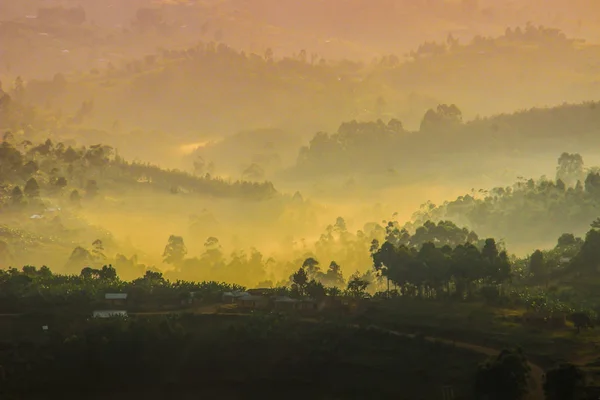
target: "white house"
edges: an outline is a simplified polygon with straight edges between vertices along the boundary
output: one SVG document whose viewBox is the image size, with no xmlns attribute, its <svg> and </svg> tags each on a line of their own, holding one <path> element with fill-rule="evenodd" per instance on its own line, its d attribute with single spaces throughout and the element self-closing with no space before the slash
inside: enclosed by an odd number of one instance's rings
<svg viewBox="0 0 600 400">
<path fill-rule="evenodd" d="M 93 311 L 93 317 L 96 318 L 102 318 L 121 317 L 126 317 L 128 316 L 127 311 L 121 310 L 96 310 L 98 311 Z"/>
</svg>

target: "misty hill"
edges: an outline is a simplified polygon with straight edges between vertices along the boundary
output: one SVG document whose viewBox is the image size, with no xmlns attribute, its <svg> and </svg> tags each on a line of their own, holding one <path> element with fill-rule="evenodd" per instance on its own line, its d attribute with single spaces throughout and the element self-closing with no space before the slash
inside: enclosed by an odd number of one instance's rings
<svg viewBox="0 0 600 400">
<path fill-rule="evenodd" d="M 2 162 L 0 174 L 4 183 L 4 205 L 11 207 L 20 207 L 26 201 L 35 202 L 38 197 L 52 196 L 64 199 L 68 196 L 73 201 L 77 201 L 81 197 L 93 199 L 100 194 L 108 195 L 115 191 L 122 194 L 134 191 L 173 193 L 190 193 L 207 196 L 258 199 L 268 198 L 276 194 L 272 184 L 237 181 L 229 182 L 207 175 L 200 177 L 174 170 L 165 170 L 153 165 L 126 162 L 118 156 L 110 146 L 94 145 L 89 148 L 75 148 L 59 143 L 55 144 L 50 140 L 36 146 L 26 140 L 16 145 L 13 135 L 8 133 L 0 146 Z"/>
<path fill-rule="evenodd" d="M 598 167 L 585 168 L 581 155 L 564 153 L 560 156 L 555 178 L 526 179 L 522 178 L 511 186 L 494 188 L 464 195 L 436 206 L 431 203 L 424 204 L 413 216 L 413 222 L 417 227 L 427 221 L 451 220 L 459 224 L 465 225 L 481 234 L 504 239 L 509 247 L 519 252 L 528 251 L 534 246 L 542 249 L 555 242 L 556 238 L 565 233 L 582 235 L 589 230 L 590 223 L 600 215 L 600 178 Z"/>
<path fill-rule="evenodd" d="M 193 166 L 196 173 L 202 173 L 213 170 L 218 171 L 219 175 L 225 174 L 229 176 L 240 176 L 244 179 L 255 180 L 261 180 L 267 177 L 271 177 L 283 168 L 293 165 L 299 148 L 304 143 L 300 136 L 290 132 L 277 129 L 260 129 L 240 132 L 236 134 L 202 144 L 197 147 L 188 155 L 189 161 L 187 165 Z"/>
<path fill-rule="evenodd" d="M 427 112 L 418 131 L 405 130 L 400 121 L 393 119 L 386 123 L 380 120 L 376 122 L 348 122 L 342 124 L 333 135 L 322 132 L 316 134 L 307 146 L 301 149 L 296 166 L 291 171 L 296 177 L 349 176 L 359 173 L 384 175 L 392 172 L 395 182 L 412 182 L 424 178 L 440 182 L 482 174 L 489 174 L 500 169 L 517 168 L 530 172 L 526 168 L 536 168 L 532 160 L 544 155 L 549 160 L 564 151 L 575 152 L 588 151 L 598 145 L 598 128 L 600 121 L 600 109 L 595 102 L 566 105 L 551 108 L 539 108 L 464 122 L 461 110 L 454 105 L 441 105 Z"/>
<path fill-rule="evenodd" d="M 3 2 L 0 7 L 4 27 L 5 59 L 11 66 L 0 65 L 0 73 L 17 69 L 29 77 L 51 76 L 66 69 L 71 70 L 97 68 L 107 61 L 119 61 L 126 55 L 142 56 L 155 50 L 156 46 L 168 48 L 190 46 L 198 39 L 225 42 L 244 51 L 262 53 L 270 46 L 278 55 L 289 56 L 303 49 L 327 58 L 369 60 L 382 54 L 407 52 L 424 41 L 443 40 L 449 33 L 464 41 L 478 35 L 499 35 L 509 26 L 531 23 L 559 27 L 570 35 L 596 41 L 600 36 L 594 16 L 598 13 L 597 5 L 590 0 L 540 2 L 533 0 L 516 2 L 504 1 L 470 1 L 358 0 L 283 2 L 274 0 L 180 1 L 133 0 L 115 3 L 80 0 L 72 0 L 67 3 L 41 0 L 25 0 L 17 2 Z M 26 54 L 17 54 L 18 47 L 27 49 Z M 45 63 L 34 63 L 42 53 Z"/>
<path fill-rule="evenodd" d="M 257 183 L 240 181 L 233 182 L 209 175 L 195 176 L 176 170 L 166 170 L 152 165 L 124 161 L 110 146 L 94 145 L 88 147 L 68 146 L 61 142 L 54 143 L 50 140 L 35 145 L 27 140 L 20 140 L 8 132 L 0 146 L 0 201 L 2 213 L 0 240 L 10 245 L 13 260 L 23 262 L 62 265 L 73 248 L 100 239 L 116 251 L 121 251 L 124 243 L 117 243 L 112 232 L 102 227 L 111 207 L 118 207 L 132 217 L 143 207 L 154 206 L 154 214 L 161 207 L 165 207 L 164 213 L 182 203 L 192 204 L 203 199 L 234 199 L 242 202 L 267 200 L 279 196 L 270 182 Z M 127 251 L 138 251 L 133 245 L 126 244 Z M 137 205 L 126 203 L 128 199 L 137 199 Z"/>
<path fill-rule="evenodd" d="M 112 130 L 116 123 L 127 131 L 137 128 L 173 132 L 188 139 L 192 136 L 202 140 L 252 129 L 275 128 L 304 133 L 332 129 L 341 121 L 399 118 L 408 126 L 416 126 L 428 108 L 450 101 L 459 104 L 468 118 L 481 114 L 493 114 L 508 110 L 595 99 L 596 66 L 600 61 L 599 46 L 588 46 L 568 38 L 558 30 L 526 25 L 494 38 L 478 36 L 464 45 L 450 35 L 445 42 L 427 42 L 416 48 L 406 62 L 396 55 L 385 55 L 369 65 L 356 62 L 327 60 L 308 49 L 283 58 L 269 48 L 264 51 L 247 53 L 221 43 L 207 42 L 182 50 L 163 50 L 156 54 L 124 60 L 78 74 L 62 74 L 66 81 L 59 87 L 42 80 L 26 80 L 24 99 L 34 105 L 68 113 L 75 112 L 85 102 L 93 102 L 93 108 L 85 117 L 85 126 L 106 131 Z M 10 93 L 12 84 L 5 82 L 5 90 Z"/>
</svg>

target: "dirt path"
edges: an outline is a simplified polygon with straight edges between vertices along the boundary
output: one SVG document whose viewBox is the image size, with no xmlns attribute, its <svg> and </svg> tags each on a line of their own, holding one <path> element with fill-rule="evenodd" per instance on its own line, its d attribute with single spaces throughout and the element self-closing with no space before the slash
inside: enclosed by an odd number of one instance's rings
<svg viewBox="0 0 600 400">
<path fill-rule="evenodd" d="M 543 384 L 544 380 L 544 370 L 536 364 L 528 361 L 531 371 L 530 379 L 529 383 L 530 389 L 527 399 L 530 400 L 544 400 Z M 424 339 L 431 342 L 435 341 L 455 346 L 464 349 L 479 353 L 488 356 L 494 356 L 500 353 L 500 350 L 473 344 L 428 336 Z M 375 326 L 370 326 L 372 328 L 387 332 L 393 335 L 405 337 L 415 338 L 416 334 L 408 334 L 382 328 Z"/>
</svg>

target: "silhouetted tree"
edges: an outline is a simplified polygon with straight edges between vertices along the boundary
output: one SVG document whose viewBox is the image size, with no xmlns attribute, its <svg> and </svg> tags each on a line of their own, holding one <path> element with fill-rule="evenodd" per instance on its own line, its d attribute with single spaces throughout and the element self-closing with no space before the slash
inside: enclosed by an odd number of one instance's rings
<svg viewBox="0 0 600 400">
<path fill-rule="evenodd" d="M 40 193 L 40 188 L 37 182 L 34 178 L 30 178 L 26 183 L 25 187 L 24 188 L 24 193 L 27 197 L 31 198 L 35 198 L 39 197 Z"/>
<path fill-rule="evenodd" d="M 525 357 L 520 349 L 515 350 L 504 350 L 497 356 L 491 358 L 479 366 L 475 381 L 475 392 L 478 398 L 486 398 L 491 400 L 522 399 L 528 392 L 528 381 L 530 373 L 530 368 Z"/>
<path fill-rule="evenodd" d="M 584 398 L 585 374 L 575 365 L 568 363 L 563 363 L 547 371 L 545 375 L 544 388 L 544 392 L 547 400 L 583 400 Z"/>
<path fill-rule="evenodd" d="M 187 249 L 181 236 L 171 235 L 169 238 L 163 254 L 163 258 L 164 262 L 169 264 L 176 265 L 180 264 L 183 260 L 187 253 Z"/>
</svg>

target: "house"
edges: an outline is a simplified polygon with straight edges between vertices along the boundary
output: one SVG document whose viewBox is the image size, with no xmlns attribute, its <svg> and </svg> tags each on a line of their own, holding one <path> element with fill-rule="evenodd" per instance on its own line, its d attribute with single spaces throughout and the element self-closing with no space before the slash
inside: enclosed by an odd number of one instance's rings
<svg viewBox="0 0 600 400">
<path fill-rule="evenodd" d="M 569 264 L 571 262 L 572 258 L 570 257 L 561 257 L 559 260 L 559 266 L 565 266 Z"/>
<path fill-rule="evenodd" d="M 121 310 L 96 310 L 98 311 L 93 311 L 93 317 L 96 318 L 103 318 L 122 317 L 127 317 L 127 311 Z"/>
<path fill-rule="evenodd" d="M 198 292 L 189 292 L 181 295 L 181 305 L 183 306 L 190 305 L 194 304 L 195 301 L 199 301 L 200 299 L 200 293 Z"/>
<path fill-rule="evenodd" d="M 225 303 L 236 303 L 236 300 L 242 297 L 248 296 L 251 295 L 247 292 L 239 291 L 234 291 L 230 292 L 224 292 L 222 296 L 222 301 Z"/>
<path fill-rule="evenodd" d="M 303 312 L 310 311 L 318 311 L 318 304 L 315 300 L 311 299 L 295 299 L 285 296 L 277 296 L 272 298 L 272 306 L 275 311 L 299 311 Z"/>
<path fill-rule="evenodd" d="M 317 311 L 318 307 L 318 303 L 315 300 L 311 299 L 304 299 L 300 300 L 297 306 L 297 309 L 301 311 Z"/>
<path fill-rule="evenodd" d="M 259 296 L 264 296 L 266 297 L 271 296 L 275 293 L 275 289 L 267 288 L 257 288 L 255 289 L 248 289 L 247 291 L 250 295 Z"/>
<path fill-rule="evenodd" d="M 127 293 L 106 293 L 105 296 L 105 302 L 107 305 L 116 306 L 123 306 L 127 304 L 127 300 L 128 296 Z"/>
<path fill-rule="evenodd" d="M 273 310 L 278 311 L 292 311 L 296 309 L 299 302 L 299 300 L 295 299 L 285 296 L 277 296 L 272 299 Z"/>
<path fill-rule="evenodd" d="M 240 309 L 250 310 L 259 309 L 266 309 L 269 304 L 269 298 L 262 296 L 258 296 L 248 295 L 240 297 L 236 300 L 236 303 Z"/>
</svg>

